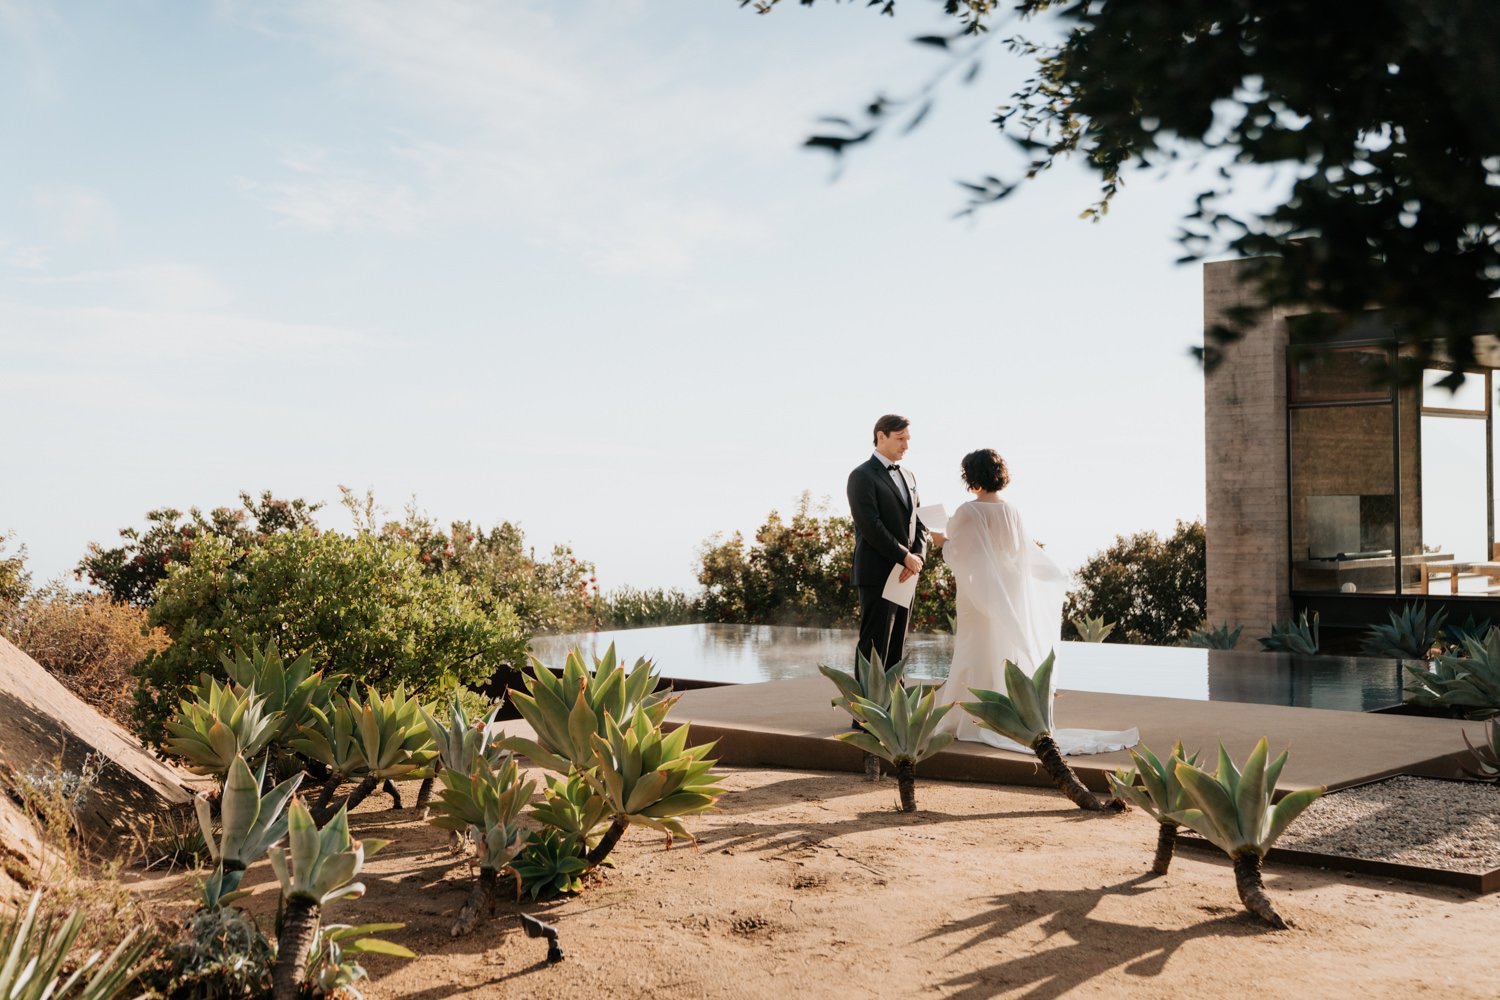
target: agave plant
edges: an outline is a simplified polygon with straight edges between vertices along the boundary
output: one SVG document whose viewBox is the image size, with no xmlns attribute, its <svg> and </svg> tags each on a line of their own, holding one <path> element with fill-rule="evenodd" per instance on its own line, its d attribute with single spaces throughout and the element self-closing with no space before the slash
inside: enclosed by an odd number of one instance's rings
<svg viewBox="0 0 1500 1000">
<path fill-rule="evenodd" d="M 581 773 L 574 773 L 566 779 L 556 778 L 548 779 L 544 801 L 532 807 L 531 816 L 545 827 L 553 829 L 582 846 L 584 853 L 596 846 L 610 817 L 608 801 L 590 786 Z"/>
<path fill-rule="evenodd" d="M 468 774 L 445 768 L 440 775 L 445 787 L 439 794 L 436 815 L 428 821 L 433 825 L 468 837 L 474 842 L 479 870 L 479 878 L 450 932 L 455 937 L 471 932 L 481 916 L 494 912 L 498 875 L 505 870 L 515 874 L 511 864 L 526 844 L 525 832 L 517 821 L 521 810 L 529 800 L 535 787 L 535 782 L 520 780 L 520 772 L 513 755 L 506 753 L 493 765 L 487 757 L 479 756 Z"/>
<path fill-rule="evenodd" d="M 1265 893 L 1261 874 L 1264 857 L 1288 825 L 1326 790 L 1320 787 L 1292 791 L 1273 804 L 1277 780 L 1288 756 L 1285 751 L 1268 765 L 1268 740 L 1263 737 L 1256 745 L 1240 771 L 1220 744 L 1218 774 L 1211 775 L 1185 760 L 1174 764 L 1174 772 L 1191 806 L 1165 814 L 1169 820 L 1191 829 L 1223 850 L 1233 862 L 1239 896 L 1245 907 L 1278 930 L 1287 927 Z"/>
<path fill-rule="evenodd" d="M 1415 683 L 1411 690 L 1411 701 L 1420 705 L 1451 707 L 1461 710 L 1471 718 L 1483 719 L 1500 713 L 1500 628 L 1492 628 L 1482 641 L 1472 638 L 1465 639 L 1460 650 L 1438 656 L 1429 664 L 1404 663 L 1404 667 Z"/>
<path fill-rule="evenodd" d="M 149 937 L 139 932 L 130 933 L 106 956 L 99 950 L 81 958 L 70 954 L 86 920 L 83 913 L 75 911 L 59 919 L 37 917 L 42 895 L 40 891 L 34 893 L 24 911 L 0 917 L 0 996 L 8 1000 L 110 1000 L 123 996 L 136 979 L 137 967 L 153 946 Z"/>
<path fill-rule="evenodd" d="M 427 728 L 433 748 L 443 767 L 463 773 L 470 772 L 479 756 L 487 757 L 493 764 L 504 753 L 498 745 L 504 734 L 495 720 L 501 707 L 497 704 L 484 719 L 471 722 L 464 709 L 461 700 L 456 697 L 449 701 L 449 722 L 445 725 L 419 705 L 418 711 Z"/>
<path fill-rule="evenodd" d="M 1472 639 L 1482 644 L 1493 626 L 1490 619 L 1476 620 L 1471 613 L 1462 624 L 1449 624 L 1442 630 L 1443 640 L 1451 649 L 1461 649 L 1467 639 Z"/>
<path fill-rule="evenodd" d="M 604 798 L 611 817 L 610 826 L 586 857 L 591 868 L 602 863 L 630 823 L 637 823 L 665 832 L 669 847 L 675 835 L 694 840 L 682 824 L 681 817 L 705 811 L 713 807 L 724 790 L 712 783 L 718 778 L 711 770 L 716 761 L 707 758 L 713 743 L 688 747 L 689 726 L 685 724 L 666 734 L 643 712 L 638 712 L 627 727 L 617 725 L 613 717 L 606 717 L 606 737 L 593 736 L 594 768 L 581 773 L 593 790 Z"/>
<path fill-rule="evenodd" d="M 1231 630 L 1227 622 L 1213 628 L 1205 621 L 1190 632 L 1183 642 L 1186 647 L 1228 650 L 1235 649 L 1243 629 L 1243 625 L 1237 625 Z"/>
<path fill-rule="evenodd" d="M 316 807 L 320 823 L 328 819 L 328 802 L 339 781 L 357 778 L 361 781 L 344 803 L 344 808 L 353 809 L 372 792 L 380 781 L 408 776 L 432 763 L 436 756 L 428 729 L 422 719 L 420 702 L 407 696 L 402 685 L 391 695 L 383 696 L 372 686 L 363 702 L 351 696 L 333 699 L 332 718 L 312 707 L 314 725 L 303 728 L 303 737 L 292 741 L 293 748 L 329 766 L 332 774 Z"/>
<path fill-rule="evenodd" d="M 1484 744 L 1476 747 L 1469 739 L 1465 730 L 1462 734 L 1465 742 L 1468 747 L 1474 767 L 1463 766 L 1464 771 L 1471 776 L 1485 780 L 1500 783 L 1500 720 L 1492 719 L 1487 723 Z"/>
<path fill-rule="evenodd" d="M 207 690 L 198 692 L 194 700 L 180 700 L 178 718 L 166 723 L 166 728 L 172 735 L 166 742 L 167 751 L 182 760 L 185 766 L 195 774 L 223 777 L 236 757 L 253 758 L 262 753 L 280 729 L 281 714 L 266 711 L 266 699 L 251 686 L 241 692 L 210 679 Z"/>
<path fill-rule="evenodd" d="M 211 908 L 200 908 L 189 916 L 175 937 L 162 949 L 159 959 L 145 976 L 151 989 L 147 996 L 191 1000 L 263 1000 L 272 993 L 271 973 L 275 956 L 274 948 L 251 917 L 237 907 L 223 906 Z"/>
<path fill-rule="evenodd" d="M 855 673 L 851 674 L 820 664 L 817 669 L 839 689 L 839 696 L 833 699 L 832 704 L 855 716 L 853 704 L 856 699 L 863 698 L 883 707 L 891 704 L 891 691 L 902 687 L 905 663 L 899 659 L 888 667 L 883 664 L 880 652 L 872 649 L 869 658 L 857 652 Z M 866 780 L 875 781 L 880 777 L 879 755 L 866 750 L 864 756 Z M 860 726 L 856 720 L 855 729 Z"/>
<path fill-rule="evenodd" d="M 1074 618 L 1070 620 L 1081 641 L 1095 643 L 1102 643 L 1116 629 L 1116 624 L 1106 622 L 1103 616 L 1092 617 L 1086 616 L 1079 618 Z"/>
<path fill-rule="evenodd" d="M 455 694 L 449 701 L 449 723 L 446 727 L 424 708 L 419 708 L 420 715 L 427 727 L 437 759 L 432 763 L 434 774 L 423 779 L 416 806 L 423 811 L 421 818 L 425 820 L 436 771 L 445 768 L 465 773 L 470 772 L 478 756 L 486 756 L 493 764 L 502 752 L 499 743 L 505 736 L 496 721 L 501 706 L 497 703 L 484 719 L 471 722 L 459 697 Z"/>
<path fill-rule="evenodd" d="M 951 742 L 955 737 L 953 733 L 935 733 L 937 725 L 954 706 L 950 703 L 935 708 L 936 690 L 915 688 L 908 690 L 898 685 L 891 689 L 888 700 L 883 704 L 858 696 L 848 703 L 863 728 L 838 734 L 836 738 L 853 744 L 892 763 L 896 770 L 901 810 L 905 812 L 915 811 L 914 777 L 916 765 Z"/>
<path fill-rule="evenodd" d="M 1265 651 L 1282 652 L 1306 655 L 1317 654 L 1319 647 L 1319 614 L 1314 611 L 1310 626 L 1307 613 L 1304 609 L 1296 622 L 1273 624 L 1270 636 L 1262 637 L 1258 640 Z"/>
<path fill-rule="evenodd" d="M 1167 875 L 1174 851 L 1179 824 L 1169 816 L 1188 808 L 1192 805 L 1177 778 L 1175 768 L 1178 763 L 1197 764 L 1198 752 L 1187 757 L 1179 740 L 1173 747 L 1169 757 L 1164 763 L 1145 745 L 1129 750 L 1136 766 L 1133 770 L 1121 768 L 1105 776 L 1111 791 L 1119 800 L 1138 807 L 1158 821 L 1158 843 L 1151 870 L 1158 875 Z"/>
<path fill-rule="evenodd" d="M 305 652 L 288 663 L 280 655 L 277 642 L 273 637 L 263 648 L 252 645 L 248 653 L 237 645 L 232 654 L 221 652 L 218 656 L 226 674 L 240 692 L 253 688 L 264 696 L 266 712 L 280 713 L 280 725 L 272 740 L 282 742 L 293 736 L 309 719 L 308 707 L 314 705 L 326 708 L 343 675 L 324 678 L 322 671 L 313 671 L 311 654 Z"/>
<path fill-rule="evenodd" d="M 312 993 L 317 996 L 363 999 L 354 984 L 368 975 L 357 959 L 362 954 L 381 954 L 405 958 L 416 958 L 415 953 L 405 947 L 372 935 L 405 927 L 405 923 L 371 923 L 362 925 L 326 924 L 319 928 L 309 958 L 305 994 Z"/>
<path fill-rule="evenodd" d="M 1446 613 L 1442 608 L 1429 617 L 1426 604 L 1413 602 L 1404 606 L 1400 613 L 1388 612 L 1390 623 L 1385 625 L 1375 624 L 1368 628 L 1360 651 L 1366 655 L 1427 661 L 1433 647 L 1437 645 L 1443 633 L 1443 624 Z"/>
<path fill-rule="evenodd" d="M 316 938 L 322 907 L 335 900 L 363 896 L 364 884 L 353 881 L 366 859 L 388 843 L 377 839 L 363 842 L 350 836 L 346 810 L 341 808 L 320 831 L 308 809 L 299 801 L 293 801 L 288 812 L 288 846 L 270 851 L 270 860 L 281 887 L 283 910 L 273 982 L 275 1000 L 298 1000 Z"/>
<path fill-rule="evenodd" d="M 1032 677 L 1028 677 L 1014 661 L 1005 661 L 1004 670 L 1007 693 L 1003 695 L 990 690 L 970 689 L 977 701 L 959 703 L 981 726 L 1031 748 L 1057 788 L 1081 808 L 1090 811 L 1119 811 L 1125 807 L 1119 799 L 1102 800 L 1086 788 L 1064 759 L 1052 737 L 1053 719 L 1052 677 L 1055 655 L 1052 651 L 1040 664 Z"/>
<path fill-rule="evenodd" d="M 649 660 L 639 658 L 628 673 L 616 659 L 615 646 L 611 644 L 603 658 L 596 658 L 591 672 L 576 649 L 569 652 L 560 679 L 533 656 L 531 670 L 522 676 L 528 693 L 511 692 L 511 701 L 536 734 L 536 741 L 518 737 L 506 738 L 501 746 L 524 754 L 537 765 L 563 774 L 590 767 L 593 759 L 592 736 L 604 736 L 606 717 L 622 723 L 640 713 L 658 727 L 677 698 L 668 690 L 656 691 L 660 679 Z"/>
<path fill-rule="evenodd" d="M 534 900 L 577 891 L 581 886 L 581 876 L 589 870 L 589 864 L 583 855 L 578 837 L 550 828 L 532 832 L 513 866 L 526 893 Z"/>
<path fill-rule="evenodd" d="M 220 821 L 217 829 L 213 823 L 209 801 L 200 794 L 194 801 L 197 818 L 215 868 L 205 884 L 203 901 L 206 908 L 216 908 L 245 895 L 238 887 L 246 869 L 285 835 L 287 828 L 286 805 L 302 780 L 300 773 L 282 782 L 263 794 L 265 763 L 253 774 L 243 756 L 236 756 L 228 769 L 220 801 Z"/>
<path fill-rule="evenodd" d="M 291 747 L 306 758 L 323 764 L 329 772 L 313 809 L 316 815 L 326 810 L 334 794 L 343 782 L 362 775 L 365 770 L 365 760 L 356 731 L 356 713 L 347 697 L 337 697 L 325 708 L 315 705 L 308 706 L 309 720 L 299 729 L 299 735 L 288 741 Z"/>
</svg>

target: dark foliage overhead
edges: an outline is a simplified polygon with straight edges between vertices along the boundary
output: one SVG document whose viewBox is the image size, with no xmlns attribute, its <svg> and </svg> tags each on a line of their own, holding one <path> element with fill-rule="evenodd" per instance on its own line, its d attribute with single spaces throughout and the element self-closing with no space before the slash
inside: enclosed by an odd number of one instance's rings
<svg viewBox="0 0 1500 1000">
<path fill-rule="evenodd" d="M 949 78 L 970 80 L 988 51 L 991 25 L 1007 27 L 993 36 L 1011 54 L 1034 62 L 1033 74 L 1002 105 L 992 121 L 1026 156 L 1012 176 L 987 177 L 964 185 L 970 196 L 965 212 L 1004 198 L 1062 157 L 1074 157 L 1099 175 L 1103 197 L 1087 211 L 1101 218 L 1130 169 L 1203 161 L 1210 166 L 1195 210 L 1183 220 L 1184 261 L 1225 254 L 1269 259 L 1252 270 L 1264 308 L 1287 306 L 1316 314 L 1299 322 L 1298 337 L 1328 336 L 1367 307 L 1382 307 L 1399 341 L 1416 349 L 1395 375 L 1411 379 L 1436 348 L 1460 364 L 1473 358 L 1472 335 L 1497 331 L 1493 298 L 1500 287 L 1500 4 L 1490 0 L 1183 0 L 1164 4 L 1134 0 L 935 0 L 955 22 L 953 34 L 915 39 L 947 53 L 949 61 L 919 93 L 902 100 L 879 96 L 853 117 L 828 119 L 836 128 L 807 142 L 841 157 L 887 128 L 911 130 Z M 1234 182 L 1253 166 L 1280 168 L 1295 178 L 1283 203 L 1259 213 L 1228 208 Z M 1206 361 L 1257 318 L 1248 308 L 1207 333 Z M 1035 27 L 1060 42 L 1035 42 L 1014 31 Z M 895 0 L 867 0 L 865 5 L 893 15 Z M 764 14 L 781 0 L 740 0 Z"/>
</svg>

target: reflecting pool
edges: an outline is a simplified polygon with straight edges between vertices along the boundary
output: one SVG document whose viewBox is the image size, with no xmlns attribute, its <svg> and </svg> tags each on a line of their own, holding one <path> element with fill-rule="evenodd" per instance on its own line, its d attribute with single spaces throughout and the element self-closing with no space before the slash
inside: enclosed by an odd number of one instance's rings
<svg viewBox="0 0 1500 1000">
<path fill-rule="evenodd" d="M 1402 675 L 1399 661 L 1387 659 L 1065 642 L 1058 647 L 1054 681 L 1056 688 L 1121 694 L 1374 712 L 1402 703 Z M 588 654 L 601 655 L 612 642 L 628 663 L 643 655 L 655 661 L 664 677 L 701 682 L 732 684 L 816 676 L 818 663 L 851 669 L 856 635 L 852 630 L 743 625 L 701 624 L 536 637 L 531 650 L 544 664 L 560 667 L 568 649 L 576 646 Z M 951 635 L 924 633 L 907 636 L 908 677 L 919 679 L 945 679 L 951 658 Z"/>
</svg>

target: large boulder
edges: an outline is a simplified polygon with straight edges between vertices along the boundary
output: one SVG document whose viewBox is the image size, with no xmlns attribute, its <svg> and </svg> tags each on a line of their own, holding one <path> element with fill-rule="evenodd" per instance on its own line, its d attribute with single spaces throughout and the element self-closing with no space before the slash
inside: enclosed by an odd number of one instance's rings
<svg viewBox="0 0 1500 1000">
<path fill-rule="evenodd" d="M 86 840 L 96 843 L 122 840 L 146 828 L 151 818 L 162 818 L 175 811 L 189 811 L 193 794 L 212 785 L 153 757 L 131 734 L 75 696 L 30 657 L 4 638 L 0 638 L 0 760 L 18 772 L 42 773 L 59 768 L 80 774 L 89 762 L 100 768 L 97 780 L 82 804 L 75 819 Z M 5 892 L 5 879 L 16 883 L 15 875 L 24 859 L 32 859 L 43 848 L 23 812 L 5 796 L 0 797 L 0 872 L 0 895 Z"/>
<path fill-rule="evenodd" d="M 26 814 L 7 796 L 0 794 L 0 907 L 16 903 L 38 887 L 38 874 L 46 871 L 53 854 L 44 844 Z"/>
</svg>

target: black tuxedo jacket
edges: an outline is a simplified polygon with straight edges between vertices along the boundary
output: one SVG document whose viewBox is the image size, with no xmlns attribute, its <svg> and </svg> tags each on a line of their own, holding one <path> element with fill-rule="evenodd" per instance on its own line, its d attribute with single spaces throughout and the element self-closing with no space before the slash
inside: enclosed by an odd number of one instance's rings
<svg viewBox="0 0 1500 1000">
<path fill-rule="evenodd" d="M 873 454 L 869 460 L 854 469 L 848 477 L 847 494 L 855 529 L 855 543 L 851 580 L 855 586 L 884 586 L 893 566 L 904 561 L 909 551 L 925 559 L 928 543 L 928 530 L 918 521 L 914 542 L 908 547 L 907 542 L 913 507 L 920 505 L 914 476 L 907 469 L 900 470 L 911 498 L 910 507 L 887 469 Z"/>
</svg>

